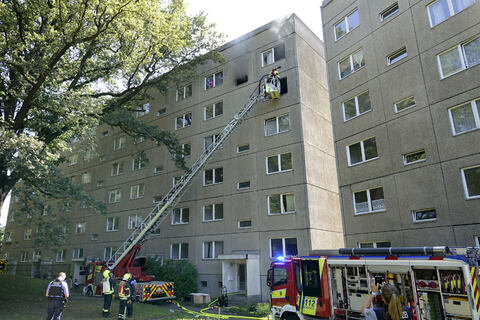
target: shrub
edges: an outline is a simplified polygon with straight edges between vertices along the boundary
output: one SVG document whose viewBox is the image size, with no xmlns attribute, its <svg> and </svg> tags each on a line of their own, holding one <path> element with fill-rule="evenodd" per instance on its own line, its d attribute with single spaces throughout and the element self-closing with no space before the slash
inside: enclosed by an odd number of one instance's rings
<svg viewBox="0 0 480 320">
<path fill-rule="evenodd" d="M 155 280 L 162 281 L 174 281 L 175 296 L 182 301 L 186 295 L 193 292 L 197 292 L 198 288 L 197 284 L 198 280 L 198 273 L 195 267 L 189 262 L 185 260 L 165 260 L 162 264 L 162 259 L 158 257 L 154 257 L 147 260 L 145 271 L 147 274 L 155 276 Z"/>
</svg>

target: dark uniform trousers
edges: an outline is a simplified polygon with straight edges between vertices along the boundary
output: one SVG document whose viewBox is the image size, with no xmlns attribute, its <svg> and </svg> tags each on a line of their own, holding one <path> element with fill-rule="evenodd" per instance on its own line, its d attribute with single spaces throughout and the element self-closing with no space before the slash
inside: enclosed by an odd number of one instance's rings
<svg viewBox="0 0 480 320">
<path fill-rule="evenodd" d="M 63 311 L 64 305 L 64 299 L 62 298 L 49 298 L 49 300 L 47 312 L 47 316 L 46 320 L 60 320 Z"/>
<path fill-rule="evenodd" d="M 119 313 L 118 318 L 119 320 L 123 320 L 126 319 L 127 309 L 127 305 L 128 299 L 120 299 Z"/>
<path fill-rule="evenodd" d="M 112 300 L 112 294 L 104 294 L 104 298 L 103 313 L 103 317 L 109 317 L 110 315 L 110 308 Z"/>
</svg>

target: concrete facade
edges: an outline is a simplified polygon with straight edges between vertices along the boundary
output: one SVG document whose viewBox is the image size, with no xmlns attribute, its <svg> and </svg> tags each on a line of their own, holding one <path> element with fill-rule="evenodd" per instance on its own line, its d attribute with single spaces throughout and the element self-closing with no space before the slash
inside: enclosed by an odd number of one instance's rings
<svg viewBox="0 0 480 320">
<path fill-rule="evenodd" d="M 165 258 L 172 257 L 172 244 L 188 244 L 187 259 L 195 265 L 199 274 L 199 290 L 217 297 L 221 292 L 221 286 L 225 284 L 230 292 L 246 292 L 250 300 L 265 300 L 269 297 L 266 282 L 267 269 L 277 252 L 272 253 L 272 241 L 279 241 L 288 254 L 288 241 L 297 241 L 291 248 L 304 256 L 312 249 L 342 247 L 343 242 L 337 178 L 335 172 L 335 156 L 330 114 L 323 43 L 294 15 L 263 26 L 225 45 L 220 49 L 226 61 L 221 64 L 212 62 L 198 67 L 195 78 L 191 80 L 192 96 L 177 102 L 175 85 L 164 95 L 152 91 L 149 112 L 141 120 L 174 131 L 176 118 L 188 113 L 192 114 L 192 125 L 175 131 L 180 141 L 191 146 L 191 155 L 187 157 L 187 165 L 191 165 L 203 151 L 204 138 L 218 133 L 257 87 L 261 76 L 270 72 L 274 66 L 280 66 L 280 76 L 286 80 L 288 91 L 277 101 L 259 103 L 217 153 L 210 160 L 204 170 L 223 168 L 223 182 L 204 187 L 202 175 L 198 175 L 176 208 L 189 208 L 188 223 L 173 224 L 171 216 L 164 221 L 159 230 L 142 248 L 142 255 L 159 255 Z M 99 216 L 79 207 L 72 208 L 67 240 L 65 261 L 57 264 L 54 253 L 42 251 L 41 260 L 53 260 L 53 267 L 67 269 L 77 278 L 83 263 L 93 258 L 103 258 L 105 248 L 119 246 L 132 231 L 127 228 L 128 217 L 136 214 L 144 216 L 152 209 L 152 198 L 165 195 L 172 186 L 173 178 L 183 174 L 175 166 L 166 148 L 148 140 L 136 144 L 117 129 L 104 126 L 97 129 L 97 155 L 91 160 L 84 160 L 84 153 L 80 151 L 77 164 L 63 168 L 79 182 L 82 174 L 89 172 L 92 178 L 85 186 L 88 191 L 108 204 L 108 217 Z M 12 221 L 7 224 L 7 231 L 11 232 L 12 240 L 5 247 L 12 265 L 16 263 L 16 272 L 30 275 L 32 270 L 31 253 L 31 240 L 23 240 L 25 226 Z M 291 152 L 291 169 L 276 173 L 266 173 L 267 158 Z M 283 214 L 270 214 L 269 199 L 271 195 L 280 195 L 284 207 L 294 199 L 293 211 Z M 288 129 L 266 136 L 266 120 L 288 116 Z M 203 209 L 207 204 L 223 204 L 223 217 L 214 221 L 203 221 Z M 285 55 L 272 64 L 262 67 L 262 53 L 278 46 L 284 47 Z M 223 71 L 223 84 L 208 90 L 203 89 L 205 76 Z M 223 114 L 208 120 L 204 118 L 204 107 L 223 101 Z M 132 170 L 133 155 L 141 150 L 147 154 L 149 161 L 141 170 Z M 130 199 L 131 185 L 144 184 L 144 195 L 138 199 Z M 205 252 L 205 242 L 214 242 L 218 252 L 212 260 Z M 109 204 L 109 191 L 121 189 L 121 201 Z M 119 219 L 118 230 L 106 231 L 109 216 Z M 123 174 L 112 176 L 112 165 L 123 161 Z M 125 136 L 125 148 L 113 151 L 114 140 Z M 83 248 L 83 257 L 71 260 L 74 248 Z M 75 235 L 75 226 L 79 223 L 86 223 L 85 231 Z M 240 190 L 237 183 L 250 181 L 250 187 Z M 237 86 L 236 80 L 246 75 L 249 80 Z M 28 252 L 27 262 L 20 262 L 21 252 Z M 247 144 L 249 149 L 238 153 L 238 147 Z M 248 227 L 239 227 L 240 220 Z"/>
<path fill-rule="evenodd" d="M 466 246 L 478 245 L 480 233 L 480 132 L 480 122 L 467 117 L 479 116 L 474 109 L 480 107 L 480 68 L 478 56 L 480 49 L 480 4 L 478 0 L 464 2 L 453 0 L 431 1 L 407 1 L 325 0 L 321 7 L 335 145 L 345 239 L 348 247 L 384 245 L 400 246 L 433 245 Z M 465 48 L 476 51 L 475 58 L 470 55 L 464 69 L 443 78 L 439 55 L 456 46 L 463 51 L 458 63 L 467 59 Z M 364 66 L 355 68 L 355 72 L 343 77 L 339 75 L 340 62 L 359 50 L 363 50 Z M 463 119 L 460 115 L 457 121 L 473 123 L 468 130 L 454 131 L 451 108 L 471 102 L 471 109 Z M 442 22 L 435 24 L 429 20 L 437 14 L 431 9 L 432 4 L 444 4 L 450 8 L 466 5 L 463 10 L 453 12 Z M 368 91 L 371 109 L 364 112 L 359 109 L 345 113 L 343 105 L 351 106 L 352 98 Z M 358 163 L 354 158 L 367 148 L 365 140 L 375 136 L 376 156 L 369 143 L 370 157 L 365 153 Z M 396 109 L 395 104 L 413 96 L 414 106 Z M 405 56 L 391 64 L 392 54 L 403 47 L 406 52 Z M 422 150 L 425 156 L 409 162 L 408 154 Z M 464 169 L 471 168 L 467 182 L 463 179 Z M 419 211 L 431 211 L 426 215 L 415 215 Z M 348 21 L 348 27 L 343 28 L 342 21 Z M 378 188 L 383 188 L 383 196 L 379 195 Z M 363 99 L 362 106 L 368 106 Z M 342 35 L 342 30 L 349 31 Z"/>
</svg>

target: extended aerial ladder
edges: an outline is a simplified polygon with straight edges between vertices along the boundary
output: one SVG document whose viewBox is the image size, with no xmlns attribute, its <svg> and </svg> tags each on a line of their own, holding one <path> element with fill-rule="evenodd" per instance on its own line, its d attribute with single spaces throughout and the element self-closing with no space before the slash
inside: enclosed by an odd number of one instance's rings
<svg viewBox="0 0 480 320">
<path fill-rule="evenodd" d="M 108 268 L 112 270 L 135 248 L 144 243 L 147 239 L 149 231 L 153 230 L 165 220 L 171 210 L 178 202 L 192 181 L 205 165 L 210 158 L 230 136 L 235 128 L 244 120 L 249 112 L 257 102 L 278 99 L 280 94 L 280 81 L 277 69 L 276 67 L 271 73 L 263 76 L 259 81 L 258 87 L 250 95 L 246 103 L 242 106 L 209 146 L 204 151 L 191 167 L 152 210 L 136 229 L 132 233 L 113 255 L 110 262 L 108 264 Z"/>
</svg>

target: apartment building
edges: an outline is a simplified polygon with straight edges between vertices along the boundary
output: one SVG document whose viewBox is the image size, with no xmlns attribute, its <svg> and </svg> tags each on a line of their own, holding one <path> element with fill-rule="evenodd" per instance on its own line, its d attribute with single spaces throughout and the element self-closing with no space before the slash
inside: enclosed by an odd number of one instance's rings
<svg viewBox="0 0 480 320">
<path fill-rule="evenodd" d="M 466 246 L 479 245 L 480 227 L 480 25 L 480 4 L 478 0 L 356 0 L 325 0 L 321 6 L 329 86 L 345 241 L 348 247 L 365 247 L 435 245 Z"/>
<path fill-rule="evenodd" d="M 282 92 L 280 100 L 258 103 L 221 149 L 211 158 L 204 170 L 195 180 L 168 218 L 143 246 L 142 254 L 174 259 L 188 259 L 199 271 L 199 290 L 218 297 L 224 285 L 229 292 L 245 292 L 250 300 L 268 300 L 266 281 L 267 270 L 273 258 L 286 255 L 307 254 L 313 248 L 343 247 L 343 237 L 328 94 L 323 44 L 296 15 L 292 15 L 265 25 L 221 47 L 225 62 L 220 64 L 212 62 L 198 67 L 194 78 L 177 86 L 172 85 L 165 96 L 152 90 L 150 100 L 143 105 L 145 111 L 135 114 L 143 121 L 174 131 L 185 148 L 187 165 L 191 165 L 258 87 L 258 80 L 275 67 L 280 67 Z M 82 279 L 81 271 L 86 262 L 92 259 L 108 259 L 152 208 L 153 204 L 164 196 L 183 172 L 176 168 L 166 148 L 146 139 L 133 139 L 115 128 L 102 126 L 97 129 L 97 150 L 76 151 L 72 153 L 63 169 L 90 192 L 108 204 L 108 216 L 100 216 L 84 208 L 72 206 L 65 208 L 72 219 L 67 227 L 68 238 L 66 245 L 55 252 L 31 247 L 35 229 L 15 222 L 13 213 L 7 227 L 8 240 L 5 244 L 11 270 L 18 274 L 33 275 L 41 267 L 52 272 L 65 269 L 76 278 Z"/>
</svg>

